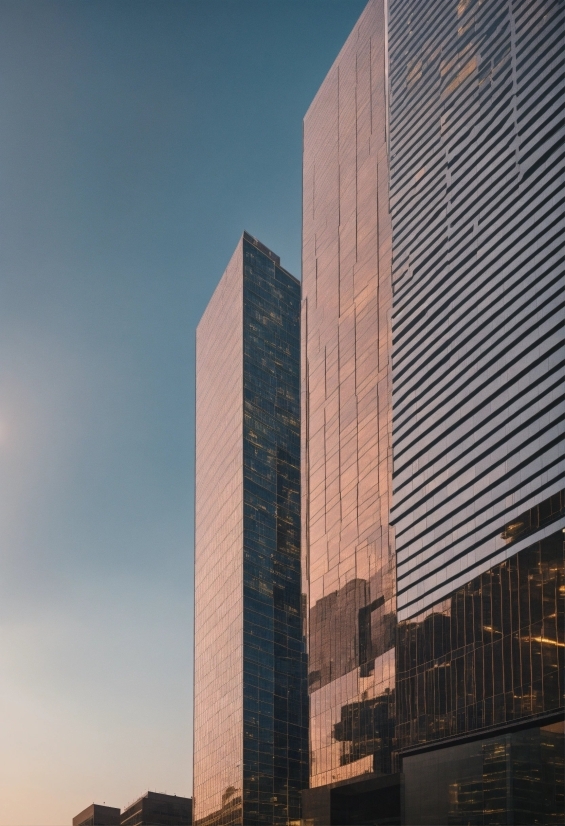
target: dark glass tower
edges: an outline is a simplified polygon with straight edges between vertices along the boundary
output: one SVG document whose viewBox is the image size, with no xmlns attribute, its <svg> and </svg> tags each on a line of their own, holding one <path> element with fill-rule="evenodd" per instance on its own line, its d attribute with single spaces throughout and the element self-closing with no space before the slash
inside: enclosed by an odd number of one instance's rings
<svg viewBox="0 0 565 826">
<path fill-rule="evenodd" d="M 406 824 L 563 823 L 564 587 L 565 472 L 563 203 L 564 5 L 560 0 L 389 0 L 390 188 L 393 241 L 393 505 L 391 515 L 396 535 L 398 616 L 396 734 L 405 776 Z"/>
<path fill-rule="evenodd" d="M 279 258 L 245 232 L 197 330 L 195 614 L 195 691 L 194 822 L 200 826 L 288 826 L 300 821 L 300 791 L 307 783 L 307 712 L 305 647 L 301 615 L 300 522 L 300 440 L 299 393 L 300 283 L 280 266 Z"/>
</svg>

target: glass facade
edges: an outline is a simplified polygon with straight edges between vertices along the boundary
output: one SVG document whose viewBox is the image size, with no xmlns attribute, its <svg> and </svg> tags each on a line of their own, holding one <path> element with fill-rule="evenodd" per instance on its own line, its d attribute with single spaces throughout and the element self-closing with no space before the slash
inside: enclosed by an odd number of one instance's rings
<svg viewBox="0 0 565 826">
<path fill-rule="evenodd" d="M 564 622 L 565 578 L 564 533 L 557 531 L 482 574 L 453 593 L 450 598 L 417 616 L 399 623 L 397 690 L 397 734 L 400 747 L 404 749 L 448 737 L 468 735 L 476 731 L 524 720 L 530 717 L 560 712 L 565 705 L 565 626 Z"/>
<path fill-rule="evenodd" d="M 564 726 L 562 722 L 504 734 L 474 742 L 454 745 L 435 751 L 403 758 L 403 767 L 405 782 L 405 825 L 410 826 L 507 826 L 563 826 L 565 808 L 564 785 L 564 757 L 565 749 Z"/>
<path fill-rule="evenodd" d="M 397 603 L 396 740 L 404 776 L 405 823 L 410 824 L 563 824 L 563 725 L 565 660 L 564 600 L 565 458 L 563 204 L 563 136 L 565 5 L 559 0 L 390 0 L 388 22 L 390 195 L 393 248 L 392 281 L 393 486 L 391 520 L 395 530 Z"/>
<path fill-rule="evenodd" d="M 564 187 L 563 140 L 564 66 L 563 61 L 565 8 L 561 0 L 389 0 L 390 127 L 390 185 L 393 244 L 394 313 L 393 318 L 393 422 L 394 486 L 392 517 L 396 534 L 398 616 L 402 619 L 414 616 L 531 543 L 533 534 L 512 541 L 504 528 L 563 489 L 565 476 L 564 405 L 563 199 Z M 539 539 L 558 526 L 540 528 Z"/>
<path fill-rule="evenodd" d="M 396 620 L 394 543 L 389 523 L 391 484 L 391 384 L 390 369 L 391 257 L 386 122 L 385 23 L 383 0 L 371 0 L 344 46 L 311 105 L 304 119 L 302 335 L 302 467 L 304 588 L 308 609 L 310 720 L 310 784 L 312 788 L 371 774 L 388 774 L 396 768 L 394 749 L 395 624 Z"/>
<path fill-rule="evenodd" d="M 194 790 L 195 823 L 201 826 L 287 826 L 300 820 L 300 791 L 307 783 L 307 726 L 306 659 L 301 606 L 300 529 L 300 418 L 299 412 L 300 283 L 280 267 L 279 258 L 245 233 L 204 315 L 197 332 L 196 559 L 195 727 Z"/>
<path fill-rule="evenodd" d="M 243 728 L 243 471 L 243 250 L 240 242 L 199 324 L 196 337 L 196 457 L 195 532 L 194 773 L 193 817 L 196 824 L 241 824 Z"/>
<path fill-rule="evenodd" d="M 307 824 L 394 823 L 398 815 L 380 804 L 395 796 L 394 772 L 404 771 L 404 822 L 416 824 L 563 823 L 563 725 L 564 694 L 565 368 L 565 319 L 563 251 L 565 6 L 561 0 L 371 0 L 311 105 L 304 122 L 302 365 L 302 538 L 308 625 L 310 714 L 310 783 Z"/>
</svg>

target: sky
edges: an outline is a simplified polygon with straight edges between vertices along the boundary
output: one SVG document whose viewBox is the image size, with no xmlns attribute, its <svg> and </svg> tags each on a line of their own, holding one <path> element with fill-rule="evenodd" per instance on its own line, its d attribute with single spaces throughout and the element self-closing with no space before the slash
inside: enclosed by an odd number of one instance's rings
<svg viewBox="0 0 565 826">
<path fill-rule="evenodd" d="M 62 826 L 93 801 L 122 808 L 148 790 L 191 795 L 192 697 L 194 362 L 194 329 L 244 229 L 279 254 L 283 267 L 300 276 L 302 117 L 365 4 L 360 0 L 0 0 L 0 826 Z"/>
</svg>

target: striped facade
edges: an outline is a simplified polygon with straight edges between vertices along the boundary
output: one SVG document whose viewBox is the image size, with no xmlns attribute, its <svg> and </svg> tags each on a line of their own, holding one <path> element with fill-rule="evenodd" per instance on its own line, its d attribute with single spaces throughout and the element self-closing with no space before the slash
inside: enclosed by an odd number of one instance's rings
<svg viewBox="0 0 565 826">
<path fill-rule="evenodd" d="M 396 536 L 398 617 L 404 619 L 422 612 L 480 574 L 565 525 L 560 492 L 565 486 L 564 400 L 563 153 L 563 36 L 564 4 L 558 0 L 448 0 L 391 0 L 389 10 L 390 130 L 390 190 L 393 237 L 393 440 L 394 486 L 392 516 Z M 528 516 L 538 508 L 537 522 Z"/>
</svg>

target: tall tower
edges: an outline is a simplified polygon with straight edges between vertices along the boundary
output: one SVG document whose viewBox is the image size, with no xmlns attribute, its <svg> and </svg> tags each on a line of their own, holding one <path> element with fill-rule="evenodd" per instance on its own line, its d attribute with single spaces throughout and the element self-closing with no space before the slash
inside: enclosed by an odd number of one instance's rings
<svg viewBox="0 0 565 826">
<path fill-rule="evenodd" d="M 558 0 L 389 0 L 390 156 L 394 285 L 393 418 L 394 490 L 392 516 L 396 538 L 399 633 L 397 680 L 397 734 L 405 781 L 407 824 L 474 823 L 563 823 L 564 591 L 565 468 L 563 203 L 564 181 L 563 138 L 565 6 Z"/>
<path fill-rule="evenodd" d="M 395 640 L 396 611 L 394 542 L 388 519 L 391 503 L 391 231 L 389 210 L 386 117 L 385 9 L 383 0 L 371 0 L 351 33 L 305 116 L 303 186 L 302 431 L 303 435 L 302 538 L 308 618 L 310 717 L 310 788 L 304 795 L 304 818 L 309 824 L 366 823 L 369 809 L 379 811 L 382 823 L 400 823 L 399 778 L 394 744 Z"/>
<path fill-rule="evenodd" d="M 404 824 L 563 823 L 565 517 L 563 192 L 565 7 L 562 0 L 370 0 L 308 111 L 304 124 L 302 498 L 304 583 L 309 611 L 310 788 L 303 797 L 308 824 L 399 824 L 398 769 L 403 771 Z"/>
<path fill-rule="evenodd" d="M 301 617 L 300 520 L 300 432 L 299 393 L 300 283 L 280 266 L 279 258 L 245 232 L 197 328 L 196 433 L 194 821 L 199 826 L 287 826 L 300 820 L 300 791 L 307 783 L 307 712 L 305 647 Z"/>
</svg>

